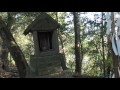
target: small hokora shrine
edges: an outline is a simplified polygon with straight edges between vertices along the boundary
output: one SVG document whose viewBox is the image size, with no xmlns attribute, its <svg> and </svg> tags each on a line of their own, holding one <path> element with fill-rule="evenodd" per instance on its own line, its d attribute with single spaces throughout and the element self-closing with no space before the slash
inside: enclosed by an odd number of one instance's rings
<svg viewBox="0 0 120 90">
<path fill-rule="evenodd" d="M 30 65 L 29 63 L 30 68 L 29 68 L 27 73 L 29 74 L 27 75 L 36 76 L 41 76 L 50 74 L 59 72 L 61 71 L 63 67 L 65 67 L 63 55 L 60 53 L 59 52 L 58 35 L 57 31 L 59 27 L 60 29 L 60 24 L 56 21 L 50 16 L 47 13 L 43 12 L 42 12 L 27 28 L 24 32 L 24 35 L 26 35 L 31 32 L 33 36 L 34 45 L 35 53 L 35 54 L 30 56 Z"/>
</svg>

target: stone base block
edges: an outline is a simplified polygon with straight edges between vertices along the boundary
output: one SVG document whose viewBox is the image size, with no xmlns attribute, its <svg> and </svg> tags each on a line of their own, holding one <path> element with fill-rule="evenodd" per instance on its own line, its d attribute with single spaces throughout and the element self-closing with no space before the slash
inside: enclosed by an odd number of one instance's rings
<svg viewBox="0 0 120 90">
<path fill-rule="evenodd" d="M 59 54 L 52 55 L 46 56 L 31 56 L 30 60 L 30 64 L 28 69 L 27 72 L 27 77 L 32 77 L 41 76 L 48 75 L 54 73 L 61 72 L 62 70 L 63 55 L 59 53 Z"/>
</svg>

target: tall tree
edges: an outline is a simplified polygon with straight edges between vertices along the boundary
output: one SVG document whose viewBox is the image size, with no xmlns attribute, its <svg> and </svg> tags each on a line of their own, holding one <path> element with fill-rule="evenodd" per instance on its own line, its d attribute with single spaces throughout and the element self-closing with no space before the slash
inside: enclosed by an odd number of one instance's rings
<svg viewBox="0 0 120 90">
<path fill-rule="evenodd" d="M 81 75 L 81 72 L 82 62 L 80 58 L 80 27 L 79 16 L 78 12 L 73 12 L 74 20 L 74 24 L 75 38 L 75 65 L 76 63 L 75 69 L 75 73 Z"/>
<path fill-rule="evenodd" d="M 102 21 L 101 19 L 102 23 L 101 32 L 102 44 L 102 53 L 103 65 L 103 72 L 105 78 L 106 69 L 105 68 L 105 57 L 104 44 L 104 35 L 103 37 L 104 32 L 104 28 L 103 19 L 104 13 L 102 11 Z"/>
<path fill-rule="evenodd" d="M 118 55 L 117 57 L 113 51 L 113 48 L 112 50 L 112 57 L 114 70 L 115 78 L 119 78 L 119 73 L 118 66 L 119 68 L 118 59 Z M 111 18 L 112 22 L 111 29 L 114 34 L 115 31 L 115 23 L 114 16 L 114 12 L 111 12 Z"/>
<path fill-rule="evenodd" d="M 8 58 L 8 49 L 4 41 L 2 42 L 1 55 L 2 67 L 3 70 L 8 71 L 9 70 L 8 63 L 9 65 Z"/>
<path fill-rule="evenodd" d="M 2 53 L 1 51 L 1 57 L 3 64 L 2 63 L 2 68 L 5 70 L 9 70 L 8 63 L 9 65 L 8 58 L 8 52 L 9 52 L 6 44 L 7 44 L 4 39 L 2 45 L 2 51 L 1 49 Z M 7 12 L 7 25 L 8 31 L 9 29 L 10 31 L 13 24 L 13 20 L 14 22 L 12 15 L 12 13 L 11 12 Z"/>
<path fill-rule="evenodd" d="M 28 65 L 24 56 L 21 50 L 17 44 L 10 31 L 9 29 L 8 31 L 8 28 L 4 21 L 3 22 L 2 17 L 0 17 L 0 35 L 2 39 L 3 40 L 4 40 L 8 48 L 8 49 L 10 52 L 13 58 L 18 69 L 19 74 L 20 78 L 25 78 L 26 76 L 26 70 L 28 66 Z"/>
</svg>

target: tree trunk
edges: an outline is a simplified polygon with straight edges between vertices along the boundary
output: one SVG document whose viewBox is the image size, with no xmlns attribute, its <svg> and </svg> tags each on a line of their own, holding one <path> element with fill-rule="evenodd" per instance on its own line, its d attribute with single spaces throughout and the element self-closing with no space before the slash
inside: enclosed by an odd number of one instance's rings
<svg viewBox="0 0 120 90">
<path fill-rule="evenodd" d="M 119 66 L 118 61 L 118 56 L 115 55 L 112 49 L 112 54 L 113 66 L 114 70 L 115 78 L 119 78 L 119 71 L 118 73 L 119 69 L 119 68 L 118 64 Z"/>
<path fill-rule="evenodd" d="M 104 47 L 104 39 L 103 32 L 104 34 L 103 22 L 103 11 L 102 14 L 102 28 L 101 32 L 102 44 L 102 52 L 103 64 L 103 70 L 104 78 L 106 75 L 105 62 L 105 58 Z"/>
<path fill-rule="evenodd" d="M 62 48 L 62 52 L 64 60 L 62 64 L 62 66 L 63 70 L 67 70 L 68 69 L 66 65 L 66 59 L 65 55 L 63 42 L 60 30 L 58 31 L 58 35 Z M 58 23 L 58 13 L 56 11 L 56 19 Z"/>
<path fill-rule="evenodd" d="M 4 41 L 2 43 L 1 55 L 2 65 L 2 69 L 6 71 L 10 71 L 9 70 L 8 64 L 9 66 L 8 57 L 8 49 Z"/>
<path fill-rule="evenodd" d="M 80 54 L 81 58 L 80 56 L 81 63 L 83 61 L 83 57 L 84 55 L 83 50 L 82 39 L 80 39 L 80 45 L 81 43 L 80 49 L 81 53 L 80 51 L 81 55 Z"/>
<path fill-rule="evenodd" d="M 66 59 L 64 49 L 64 47 L 61 34 L 60 35 L 60 30 L 59 32 L 59 37 L 62 47 L 62 52 L 64 60 L 63 65 L 63 70 L 67 70 L 68 69 L 66 65 Z"/>
<path fill-rule="evenodd" d="M 115 78 L 119 78 L 119 74 L 118 69 L 119 71 L 118 66 L 118 58 L 113 51 L 113 48 L 112 50 L 112 54 L 113 64 L 115 76 Z M 114 16 L 114 12 L 111 12 L 111 18 L 112 22 L 111 29 L 114 34 L 115 31 L 115 25 Z"/>
<path fill-rule="evenodd" d="M 75 38 L 75 60 L 76 58 L 75 62 L 76 66 L 75 67 L 75 73 L 81 75 L 81 72 L 82 62 L 80 58 L 80 31 L 79 18 L 78 12 L 73 12 L 74 20 L 74 24 Z"/>
<path fill-rule="evenodd" d="M 108 41 L 107 44 L 108 42 L 107 46 L 108 46 L 107 59 L 106 58 L 107 62 L 110 58 L 111 56 L 112 51 L 111 53 L 112 48 L 111 44 L 112 46 L 111 41 L 109 38 Z M 111 77 L 110 71 L 112 73 L 111 63 L 109 61 L 108 64 L 106 68 L 106 73 L 108 78 Z"/>
<path fill-rule="evenodd" d="M 2 47 L 1 57 L 2 59 L 2 68 L 7 71 L 9 70 L 8 64 L 9 66 L 8 55 L 8 51 L 9 53 L 7 46 L 5 42 L 5 40 L 3 40 Z M 7 26 L 8 30 L 12 30 L 11 29 L 13 22 L 13 18 L 11 14 L 11 12 L 7 12 L 8 19 L 7 20 Z"/>
<path fill-rule="evenodd" d="M 15 40 L 12 35 L 10 31 L 10 29 L 9 31 L 6 25 L 2 20 L 2 17 L 0 20 L 0 35 L 2 39 L 3 40 L 4 40 L 7 45 L 8 49 L 10 52 L 13 58 L 18 69 L 19 75 L 21 78 L 25 78 L 26 76 L 26 70 L 28 66 L 28 65 L 22 52 L 20 48 L 15 41 Z"/>
</svg>

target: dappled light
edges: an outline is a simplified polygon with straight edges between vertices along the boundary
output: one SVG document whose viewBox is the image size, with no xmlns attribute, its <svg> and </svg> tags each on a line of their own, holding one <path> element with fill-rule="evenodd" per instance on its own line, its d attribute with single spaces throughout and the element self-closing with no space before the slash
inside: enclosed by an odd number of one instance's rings
<svg viewBox="0 0 120 90">
<path fill-rule="evenodd" d="M 16 12 L 0 12 L 0 78 L 119 78 L 120 76 L 120 64 L 119 66 L 120 60 L 120 12 L 20 12 L 22 13 Z"/>
</svg>

